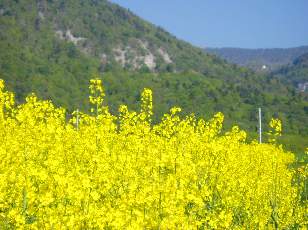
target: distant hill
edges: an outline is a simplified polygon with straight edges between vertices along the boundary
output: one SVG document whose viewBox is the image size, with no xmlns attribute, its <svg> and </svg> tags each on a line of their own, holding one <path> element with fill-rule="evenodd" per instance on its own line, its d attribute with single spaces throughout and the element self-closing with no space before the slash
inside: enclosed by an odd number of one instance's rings
<svg viewBox="0 0 308 230">
<path fill-rule="evenodd" d="M 308 46 L 299 46 L 301 47 L 289 48 L 283 48 L 261 49 L 255 49 L 233 48 L 207 48 L 204 50 L 208 53 L 217 55 L 217 56 L 226 60 L 231 63 L 233 63 L 250 68 L 256 71 L 271 71 L 276 70 L 285 65 L 292 63 L 294 59 L 308 52 Z"/>
<path fill-rule="evenodd" d="M 292 84 L 296 87 L 297 87 L 300 92 L 304 92 L 308 93 L 308 53 L 305 53 L 294 60 L 293 63 L 282 67 L 279 69 L 273 72 L 272 75 L 281 79 L 286 83 L 288 84 Z"/>
</svg>

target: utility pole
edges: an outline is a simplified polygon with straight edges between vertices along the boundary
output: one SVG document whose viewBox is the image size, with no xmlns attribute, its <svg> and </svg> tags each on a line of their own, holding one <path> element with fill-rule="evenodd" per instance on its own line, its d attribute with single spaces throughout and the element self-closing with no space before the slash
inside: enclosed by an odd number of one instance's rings
<svg viewBox="0 0 308 230">
<path fill-rule="evenodd" d="M 259 116 L 259 142 L 261 145 L 262 141 L 262 117 L 261 108 L 258 108 Z"/>
</svg>

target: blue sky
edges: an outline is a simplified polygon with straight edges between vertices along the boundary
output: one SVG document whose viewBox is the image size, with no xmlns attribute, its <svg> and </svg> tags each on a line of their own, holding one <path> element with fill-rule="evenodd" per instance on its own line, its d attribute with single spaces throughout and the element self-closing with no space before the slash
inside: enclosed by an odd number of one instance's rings
<svg viewBox="0 0 308 230">
<path fill-rule="evenodd" d="M 202 47 L 231 47 L 254 48 L 272 48 L 279 47 L 283 48 L 304 45 L 308 45 L 308 0 L 110 0 L 130 10 L 134 13 L 156 25 L 159 25 L 179 38 L 190 42 L 195 45 Z"/>
</svg>

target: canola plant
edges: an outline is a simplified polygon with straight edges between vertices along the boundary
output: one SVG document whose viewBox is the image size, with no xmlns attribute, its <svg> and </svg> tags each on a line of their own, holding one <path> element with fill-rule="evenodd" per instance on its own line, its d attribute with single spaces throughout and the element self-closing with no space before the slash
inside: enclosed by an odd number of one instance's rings
<svg viewBox="0 0 308 230">
<path fill-rule="evenodd" d="M 270 143 L 259 144 L 255 141 L 247 144 L 246 133 L 235 126 L 228 132 L 222 134 L 223 114 L 217 113 L 211 120 L 198 119 L 193 115 L 180 119 L 180 108 L 172 108 L 169 113 L 164 115 L 160 123 L 152 125 L 152 92 L 148 88 L 143 91 L 141 101 L 141 108 L 139 112 L 129 111 L 126 106 L 120 106 L 118 116 L 111 115 L 104 101 L 104 91 L 100 80 L 95 79 L 90 82 L 90 101 L 93 106 L 90 114 L 75 112 L 69 118 L 64 109 L 55 107 L 50 101 L 41 101 L 33 94 L 27 97 L 25 104 L 15 105 L 13 94 L 4 90 L 4 81 L 0 82 L 0 229 L 7 229 L 302 229 L 307 225 L 307 201 L 302 198 L 304 182 L 307 177 L 307 165 L 297 170 L 290 166 L 294 161 L 294 155 L 275 143 L 275 137 L 281 133 L 281 123 L 277 120 L 271 120 L 272 129 Z"/>
</svg>

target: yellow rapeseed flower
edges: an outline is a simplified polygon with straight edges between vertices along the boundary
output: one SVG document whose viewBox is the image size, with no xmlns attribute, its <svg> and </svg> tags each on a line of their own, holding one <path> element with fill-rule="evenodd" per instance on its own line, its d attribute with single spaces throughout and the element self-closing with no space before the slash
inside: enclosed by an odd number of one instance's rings
<svg viewBox="0 0 308 230">
<path fill-rule="evenodd" d="M 0 81 L 0 229 L 245 229 L 283 229 L 304 228 L 307 224 L 307 201 L 304 196 L 307 174 L 307 165 L 294 170 L 289 166 L 295 162 L 294 154 L 284 150 L 273 143 L 265 143 L 261 145 L 254 141 L 250 143 L 246 140 L 246 133 L 237 126 L 223 134 L 222 130 L 224 115 L 219 112 L 210 120 L 197 119 L 193 114 L 184 118 L 180 116 L 181 108 L 175 107 L 165 114 L 160 122 L 154 125 L 151 121 L 153 111 L 152 90 L 146 89 L 141 93 L 141 112 L 129 110 L 127 106 L 121 104 L 118 117 L 109 113 L 105 100 L 104 88 L 100 79 L 92 79 L 90 83 L 90 102 L 92 106 L 93 115 L 75 111 L 72 115 L 72 119 L 68 122 L 65 110 L 54 106 L 51 101 L 41 101 L 33 93 L 27 97 L 25 104 L 15 106 L 13 93 L 5 91 L 4 82 Z M 270 137 L 274 139 L 281 135 L 282 127 L 280 120 L 273 119 L 270 124 Z"/>
</svg>

